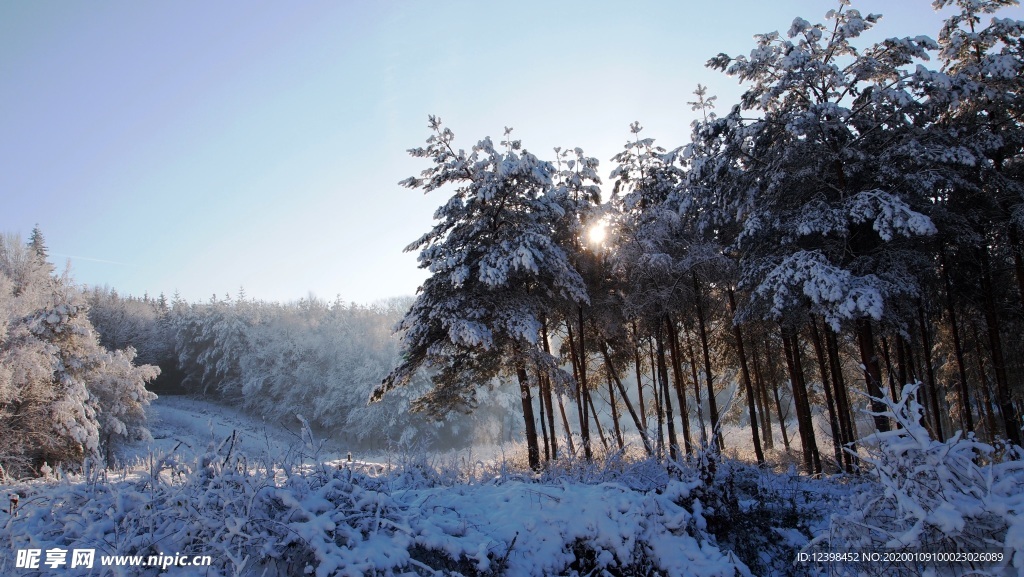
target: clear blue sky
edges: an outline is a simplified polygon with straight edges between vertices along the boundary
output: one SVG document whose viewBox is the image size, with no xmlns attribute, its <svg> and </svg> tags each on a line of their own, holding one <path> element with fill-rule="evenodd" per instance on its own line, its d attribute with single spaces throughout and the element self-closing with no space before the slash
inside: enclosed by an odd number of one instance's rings
<svg viewBox="0 0 1024 577">
<path fill-rule="evenodd" d="M 708 85 L 723 109 L 736 101 L 740 90 L 736 82 L 702 65 L 716 53 L 746 54 L 756 33 L 786 29 L 796 15 L 816 23 L 836 3 L 824 0 L 763 0 L 595 2 L 299 1 L 0 1 L 0 231 L 28 234 L 38 222 L 59 269 L 69 258 L 78 283 L 112 286 L 124 294 L 180 294 L 190 302 L 244 289 L 249 297 L 286 302 L 314 294 L 363 303 L 413 293 L 425 275 L 401 249 L 431 227 L 433 210 L 447 199 L 404 189 L 396 183 L 426 167 L 404 152 L 427 139 L 427 114 L 439 115 L 465 147 L 510 125 L 527 148 L 545 158 L 554 146 L 580 147 L 600 160 L 606 177 L 634 119 L 664 146 L 685 144 L 693 116 L 686 103 L 697 83 Z M 862 0 L 853 8 L 886 15 L 873 37 L 937 33 L 940 20 L 926 0 Z M 1021 8 L 1003 14 L 1024 19 Z"/>
</svg>

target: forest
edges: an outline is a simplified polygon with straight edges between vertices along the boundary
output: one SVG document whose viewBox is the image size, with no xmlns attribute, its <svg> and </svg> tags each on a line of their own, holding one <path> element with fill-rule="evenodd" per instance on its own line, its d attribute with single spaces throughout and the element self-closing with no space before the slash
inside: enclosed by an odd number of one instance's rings
<svg viewBox="0 0 1024 577">
<path fill-rule="evenodd" d="M 118 464 L 118 448 L 147 438 L 145 408 L 159 395 L 201 395 L 274 422 L 295 423 L 361 450 L 435 450 L 521 442 L 522 478 L 555 483 L 564 469 L 596 471 L 592 485 L 620 481 L 666 507 L 687 507 L 690 523 L 672 535 L 695 535 L 730 551 L 743 531 L 775 528 L 773 559 L 715 557 L 715 574 L 789 573 L 779 555 L 822 543 L 905 547 L 923 544 L 1018 551 L 1006 560 L 1024 572 L 1024 501 L 1020 500 L 1024 398 L 1024 107 L 1024 22 L 999 17 L 1012 0 L 935 0 L 935 8 L 954 8 L 941 29 L 920 36 L 861 42 L 881 17 L 861 13 L 844 0 L 817 25 L 798 17 L 787 31 L 759 35 L 747 55 L 719 54 L 706 63 L 744 85 L 742 100 L 724 107 L 700 85 L 686 104 L 699 114 L 688 143 L 656 144 L 637 121 L 608 172 L 580 148 L 556 148 L 548 157 L 534 155 L 512 129 L 466 146 L 437 116 L 430 116 L 426 144 L 408 151 L 426 167 L 400 185 L 440 197 L 434 225 L 406 247 L 429 274 L 416 296 L 366 305 L 309 296 L 289 303 L 263 302 L 238 293 L 191 304 L 176 296 L 123 296 L 110 287 L 81 287 L 55 271 L 38 227 L 28 242 L 10 234 L 0 238 L 0 458 L 4 479 L 47 475 L 56 466 L 76 472 L 91 463 Z M 501 574 L 520 535 L 516 532 L 469 570 L 470 546 L 457 554 L 424 538 L 409 546 L 413 561 L 390 560 L 390 569 L 418 574 Z M 841 515 L 802 524 L 782 515 L 812 516 L 811 488 L 786 503 L 750 479 L 792 466 L 792 483 L 835 477 L 853 485 Z M 575 574 L 673 574 L 671 554 L 659 558 L 652 533 L 648 544 L 627 552 L 571 543 Z M 399 533 L 425 535 L 406 508 L 387 509 Z M 338 480 L 324 468 L 303 492 L 312 494 Z M 659 474 L 625 475 L 655 462 Z M 287 559 L 288 538 L 269 557 Z M 230 450 L 215 474 L 229 475 Z M 240 542 L 211 529 L 230 549 Z"/>
</svg>

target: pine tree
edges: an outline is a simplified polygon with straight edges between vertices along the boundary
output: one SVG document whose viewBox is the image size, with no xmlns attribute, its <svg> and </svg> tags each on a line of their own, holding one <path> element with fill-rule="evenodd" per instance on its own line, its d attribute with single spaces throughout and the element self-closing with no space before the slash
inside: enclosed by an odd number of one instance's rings
<svg viewBox="0 0 1024 577">
<path fill-rule="evenodd" d="M 762 117 L 745 121 L 738 106 L 711 130 L 729 134 L 732 142 L 722 148 L 734 169 L 718 186 L 713 201 L 722 213 L 734 215 L 743 225 L 736 242 L 745 286 L 751 288 L 750 302 L 740 316 L 780 318 L 794 329 L 807 323 L 806 313 L 824 316 L 834 332 L 852 324 L 858 336 L 867 388 L 872 397 L 881 397 L 881 374 L 871 326 L 898 300 L 920 294 L 917 272 L 923 266 L 914 239 L 936 233 L 935 226 L 926 215 L 928 189 L 908 165 L 922 110 L 914 96 L 909 67 L 935 45 L 925 37 L 886 40 L 860 52 L 852 41 L 878 21 L 878 15 L 863 16 L 843 3 L 825 16 L 833 22 L 813 25 L 797 17 L 784 39 L 778 32 L 758 36 L 758 46 L 749 56 L 717 56 L 708 64 L 750 84 L 742 99 L 742 109 L 757 110 Z M 889 426 L 884 418 L 875 419 L 881 431 Z"/>
<path fill-rule="evenodd" d="M 406 249 L 419 252 L 420 267 L 431 271 L 412 306 L 400 324 L 403 348 L 402 361 L 373 394 L 375 401 L 393 388 L 407 384 L 421 367 L 431 371 L 434 388 L 415 402 L 416 408 L 438 415 L 456 410 L 473 408 L 476 389 L 500 377 L 515 377 L 519 384 L 531 467 L 539 467 L 540 451 L 531 393 L 531 374 L 551 375 L 558 382 L 566 380 L 554 357 L 545 351 L 540 338 L 542 320 L 552 301 L 589 302 L 583 280 L 553 238 L 553 224 L 566 212 L 551 193 L 555 166 L 537 159 L 506 133 L 499 149 L 486 137 L 468 152 L 453 149 L 454 134 L 431 116 L 428 147 L 410 150 L 411 156 L 433 160 L 433 166 L 422 173 L 422 177 L 403 180 L 403 186 L 428 192 L 454 185 L 454 195 L 435 213 L 436 226 Z"/>
</svg>

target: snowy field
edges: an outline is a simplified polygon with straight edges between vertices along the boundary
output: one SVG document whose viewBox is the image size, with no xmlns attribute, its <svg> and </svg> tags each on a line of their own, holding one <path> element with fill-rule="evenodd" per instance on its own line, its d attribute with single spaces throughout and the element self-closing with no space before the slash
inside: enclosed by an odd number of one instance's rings
<svg viewBox="0 0 1024 577">
<path fill-rule="evenodd" d="M 525 470 L 514 447 L 495 458 L 466 451 L 441 455 L 387 454 L 349 464 L 344 447 L 325 447 L 309 430 L 264 423 L 229 408 L 187 398 L 164 398 L 151 406 L 150 425 L 155 440 L 121 452 L 122 469 L 88 468 L 81 473 L 8 485 L 7 492 L 19 495 L 17 515 L 5 513 L 0 535 L 10 551 L 0 558 L 0 575 L 25 575 L 473 575 L 800 575 L 855 574 L 1024 575 L 1024 469 L 997 448 L 970 441 L 932 442 L 912 418 L 913 402 L 893 408 L 904 417 L 904 428 L 865 446 L 864 455 L 877 471 L 860 477 L 807 478 L 792 471 L 774 472 L 713 456 L 668 467 L 650 460 L 611 454 L 594 463 L 563 459 L 539 474 Z M 901 561 L 828 562 L 827 554 L 902 553 Z M 990 556 L 990 562 L 936 562 L 914 554 L 954 552 Z M 70 567 L 74 551 L 95 551 L 91 567 Z M 176 562 L 206 557 L 209 566 L 176 566 Z M 38 551 L 35 568 L 28 567 L 30 551 Z"/>
</svg>

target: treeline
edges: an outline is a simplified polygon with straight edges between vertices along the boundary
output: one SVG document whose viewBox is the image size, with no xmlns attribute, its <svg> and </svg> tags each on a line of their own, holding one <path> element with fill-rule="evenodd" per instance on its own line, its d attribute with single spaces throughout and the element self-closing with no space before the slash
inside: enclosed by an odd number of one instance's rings
<svg viewBox="0 0 1024 577">
<path fill-rule="evenodd" d="M 81 292 L 67 275 L 57 275 L 47 260 L 47 248 L 41 231 L 36 227 L 28 244 L 16 235 L 0 235 L 0 480 L 80 465 L 86 459 L 107 460 L 119 443 L 147 438 L 145 407 L 156 397 L 144 387 L 160 373 L 156 366 L 135 364 L 135 351 L 131 347 L 103 348 L 87 315 L 88 306 Z"/>
<path fill-rule="evenodd" d="M 431 274 L 403 321 L 403 359 L 374 393 L 377 400 L 411 382 L 427 367 L 434 385 L 413 407 L 437 415 L 481 405 L 478 396 L 495 377 L 518 382 L 531 466 L 577 447 L 589 458 L 596 435 L 607 445 L 624 446 L 622 420 L 632 425 L 647 451 L 678 459 L 703 444 L 722 448 L 723 391 L 738 388 L 757 460 L 761 462 L 779 424 L 787 447 L 786 396 L 791 395 L 804 469 L 856 468 L 856 455 L 841 450 L 872 430 L 887 431 L 892 424 L 882 415 L 857 422 L 869 396 L 898 398 L 903 384 L 921 382 L 926 423 L 935 438 L 949 438 L 956 431 L 1021 444 L 1022 373 L 1020 332 L 1024 327 L 1024 249 L 1022 245 L 1024 112 L 1024 22 L 992 16 L 1012 0 L 936 0 L 934 7 L 954 10 L 936 36 L 899 37 L 859 46 L 861 34 L 880 21 L 841 2 L 819 25 L 797 17 L 788 32 L 761 34 L 749 56 L 718 55 L 707 63 L 747 86 L 740 102 L 716 116 L 713 98 L 699 85 L 690 104 L 700 115 L 688 144 L 671 149 L 658 146 L 634 123 L 631 138 L 614 162 L 612 198 L 601 204 L 596 161 L 576 148 L 542 161 L 508 131 L 497 146 L 488 137 L 467 150 L 457 148 L 452 132 L 431 116 L 428 145 L 409 152 L 431 164 L 421 175 L 401 182 L 408 188 L 452 194 L 435 214 L 436 225 L 408 247 Z M 826 415 L 835 452 L 822 455 L 814 415 Z M 610 415 L 606 432 L 595 417 L 601 404 Z"/>
<path fill-rule="evenodd" d="M 207 396 L 290 428 L 298 428 L 300 414 L 323 434 L 347 443 L 350 448 L 437 447 L 498 439 L 502 432 L 481 421 L 489 414 L 462 417 L 455 415 L 439 424 L 429 422 L 424 416 L 410 413 L 408 398 L 397 396 L 386 403 L 367 406 L 368 395 L 398 359 L 398 342 L 391 332 L 409 302 L 398 299 L 371 306 L 336 301 L 329 303 L 312 296 L 287 304 L 247 299 L 243 291 L 235 297 L 211 297 L 206 303 L 189 303 L 180 298 L 121 297 L 114 289 L 97 287 L 88 290 L 89 314 L 107 347 L 134 346 L 141 360 L 161 366 L 164 376 L 151 387 L 159 393 L 186 393 Z M 409 395 L 420 394 L 429 383 L 424 378 L 409 389 Z M 499 395 L 494 398 L 494 411 L 500 411 L 510 403 Z"/>
</svg>

